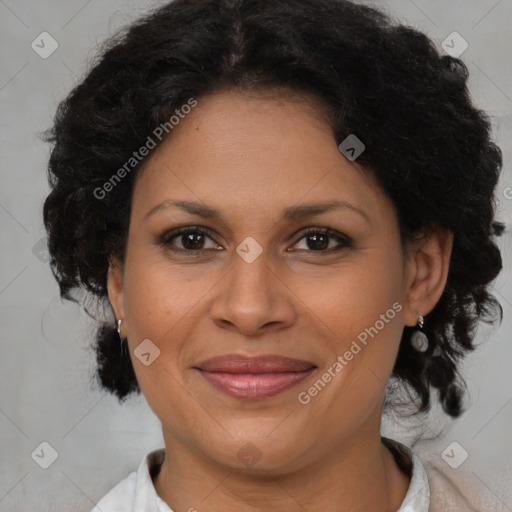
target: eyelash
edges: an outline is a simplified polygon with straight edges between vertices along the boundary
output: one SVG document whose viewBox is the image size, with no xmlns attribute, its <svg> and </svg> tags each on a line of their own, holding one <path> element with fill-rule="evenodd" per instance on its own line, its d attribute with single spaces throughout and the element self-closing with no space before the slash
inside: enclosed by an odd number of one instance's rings
<svg viewBox="0 0 512 512">
<path fill-rule="evenodd" d="M 160 246 L 167 246 L 174 252 L 182 254 L 196 255 L 204 253 L 205 249 L 191 250 L 174 248 L 171 244 L 172 240 L 182 234 L 189 233 L 197 233 L 207 236 L 213 240 L 213 233 L 207 228 L 199 226 L 186 226 L 172 231 L 165 234 L 160 238 Z M 317 234 L 326 235 L 334 239 L 340 243 L 341 247 L 333 248 L 325 250 L 316 251 L 310 250 L 307 252 L 312 252 L 332 254 L 341 250 L 353 247 L 352 239 L 330 228 L 321 228 L 311 227 L 299 233 L 300 237 L 295 243 L 294 246 L 301 240 L 311 234 Z"/>
</svg>

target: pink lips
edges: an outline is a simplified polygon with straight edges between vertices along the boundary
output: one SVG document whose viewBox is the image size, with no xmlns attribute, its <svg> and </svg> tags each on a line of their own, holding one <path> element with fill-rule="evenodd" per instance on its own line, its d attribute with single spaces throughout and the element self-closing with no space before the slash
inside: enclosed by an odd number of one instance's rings
<svg viewBox="0 0 512 512">
<path fill-rule="evenodd" d="M 302 381 L 317 368 L 313 363 L 290 358 L 272 355 L 256 356 L 251 357 L 238 354 L 230 354 L 230 355 L 214 357 L 200 363 L 196 367 L 211 385 L 231 396 L 246 399 L 254 399 L 270 397 L 285 391 Z"/>
</svg>

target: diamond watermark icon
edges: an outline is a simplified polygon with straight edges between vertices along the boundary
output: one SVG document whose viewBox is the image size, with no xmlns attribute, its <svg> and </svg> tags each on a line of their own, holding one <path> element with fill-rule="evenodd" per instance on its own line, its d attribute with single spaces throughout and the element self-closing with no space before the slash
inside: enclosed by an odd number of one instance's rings
<svg viewBox="0 0 512 512">
<path fill-rule="evenodd" d="M 451 468 L 456 469 L 462 465 L 468 457 L 468 452 L 458 443 L 454 441 L 444 449 L 441 455 L 442 458 Z"/>
<path fill-rule="evenodd" d="M 246 467 L 251 468 L 260 460 L 262 456 L 262 452 L 252 443 L 248 442 L 239 450 L 237 455 L 239 459 Z"/>
<path fill-rule="evenodd" d="M 150 365 L 159 357 L 161 352 L 159 348 L 149 339 L 145 339 L 140 343 L 134 351 L 134 355 L 146 366 Z"/>
<path fill-rule="evenodd" d="M 31 46 L 32 48 L 41 58 L 46 59 L 52 55 L 56 51 L 58 47 L 58 43 L 49 33 L 44 31 L 40 34 L 32 41 Z"/>
<path fill-rule="evenodd" d="M 32 459 L 43 469 L 46 469 L 52 465 L 58 457 L 58 452 L 46 441 L 39 444 L 34 450 L 31 454 Z"/>
<path fill-rule="evenodd" d="M 356 160 L 365 149 L 365 145 L 356 135 L 350 134 L 340 143 L 338 147 L 341 152 L 348 160 L 352 161 Z"/>
<path fill-rule="evenodd" d="M 263 248 L 258 244 L 254 238 L 250 237 L 247 237 L 237 246 L 236 251 L 247 263 L 251 263 L 255 261 L 263 251 Z"/>
<path fill-rule="evenodd" d="M 46 237 L 42 237 L 32 248 L 32 252 L 41 262 L 46 263 L 49 261 L 49 254 Z"/>
<path fill-rule="evenodd" d="M 457 58 L 461 56 L 465 52 L 469 45 L 467 41 L 457 32 L 454 31 L 445 38 L 441 44 L 441 46 L 446 53 L 452 57 Z"/>
</svg>

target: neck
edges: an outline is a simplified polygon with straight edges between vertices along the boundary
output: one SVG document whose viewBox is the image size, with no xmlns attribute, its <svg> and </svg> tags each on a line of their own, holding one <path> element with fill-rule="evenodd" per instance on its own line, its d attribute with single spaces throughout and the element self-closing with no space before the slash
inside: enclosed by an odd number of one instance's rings
<svg viewBox="0 0 512 512">
<path fill-rule="evenodd" d="M 244 512 L 261 512 L 274 509 L 295 511 L 320 510 L 327 512 L 357 511 L 374 512 L 394 512 L 400 507 L 410 483 L 410 476 L 403 473 L 398 466 L 392 453 L 380 441 L 379 431 L 375 436 L 361 435 L 352 440 L 330 448 L 329 452 L 312 463 L 286 473 L 262 470 L 256 473 L 220 465 L 205 456 L 189 449 L 168 433 L 164 434 L 166 457 L 160 472 L 154 479 L 155 488 L 158 494 L 173 510 L 221 512 L 234 509 Z"/>
</svg>

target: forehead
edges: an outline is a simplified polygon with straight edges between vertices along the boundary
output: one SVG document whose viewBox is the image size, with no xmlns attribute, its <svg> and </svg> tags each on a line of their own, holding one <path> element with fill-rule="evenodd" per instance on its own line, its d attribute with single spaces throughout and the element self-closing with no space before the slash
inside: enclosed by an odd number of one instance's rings
<svg viewBox="0 0 512 512">
<path fill-rule="evenodd" d="M 134 196 L 134 209 L 141 202 L 145 207 L 170 198 L 188 199 L 221 206 L 233 203 L 272 208 L 273 203 L 281 208 L 295 203 L 350 198 L 355 202 L 367 204 L 371 208 L 383 194 L 374 181 L 356 162 L 351 162 L 339 151 L 333 130 L 327 120 L 322 104 L 313 97 L 283 96 L 267 93 L 250 94 L 231 91 L 225 91 L 197 99 L 198 105 L 182 118 L 169 135 L 149 156 L 138 176 L 137 192 Z"/>
</svg>

